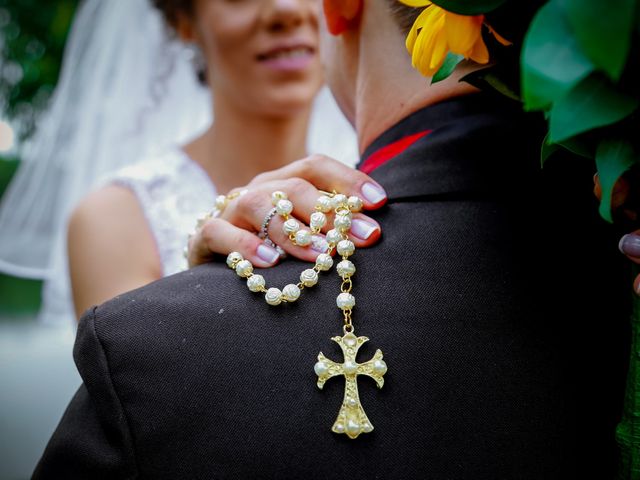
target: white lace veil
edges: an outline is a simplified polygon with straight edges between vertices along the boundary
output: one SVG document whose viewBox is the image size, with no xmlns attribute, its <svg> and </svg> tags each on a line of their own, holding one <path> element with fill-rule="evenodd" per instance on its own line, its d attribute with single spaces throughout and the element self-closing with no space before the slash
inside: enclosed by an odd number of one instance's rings
<svg viewBox="0 0 640 480">
<path fill-rule="evenodd" d="M 75 18 L 66 48 L 60 80 L 48 110 L 41 118 L 36 134 L 23 149 L 21 164 L 0 205 L 0 271 L 16 276 L 45 280 L 43 321 L 68 321 L 70 300 L 68 283 L 66 246 L 66 223 L 71 209 L 99 178 L 109 172 L 178 143 L 184 143 L 204 130 L 211 121 L 211 104 L 208 90 L 198 84 L 190 60 L 192 52 L 180 42 L 170 39 L 160 15 L 146 0 L 85 0 L 80 6 Z M 354 165 L 358 156 L 353 131 L 339 111 L 326 87 L 316 99 L 308 141 L 309 151 L 327 154 Z"/>
</svg>

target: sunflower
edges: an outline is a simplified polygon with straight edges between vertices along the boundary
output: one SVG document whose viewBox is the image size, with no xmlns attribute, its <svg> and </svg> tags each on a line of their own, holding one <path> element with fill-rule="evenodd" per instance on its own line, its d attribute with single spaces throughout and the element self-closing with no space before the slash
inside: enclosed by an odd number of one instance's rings
<svg viewBox="0 0 640 480">
<path fill-rule="evenodd" d="M 461 15 L 447 11 L 428 0 L 398 0 L 403 4 L 417 8 L 426 7 L 417 18 L 406 39 L 406 47 L 412 57 L 412 65 L 425 76 L 433 76 L 442 66 L 448 53 L 458 54 L 466 59 L 470 59 L 480 64 L 485 64 L 489 62 L 489 53 L 482 36 L 482 28 L 484 24 L 502 45 L 510 45 L 510 43 L 495 32 L 490 26 L 486 24 L 484 15 Z"/>
</svg>

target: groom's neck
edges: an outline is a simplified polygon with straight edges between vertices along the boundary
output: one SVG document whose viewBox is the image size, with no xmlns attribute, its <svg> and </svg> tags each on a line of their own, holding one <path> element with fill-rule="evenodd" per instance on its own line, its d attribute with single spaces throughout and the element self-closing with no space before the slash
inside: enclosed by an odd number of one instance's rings
<svg viewBox="0 0 640 480">
<path fill-rule="evenodd" d="M 357 37 L 353 39 L 359 43 L 356 48 L 345 50 L 352 52 L 358 57 L 354 59 L 356 65 L 355 92 L 353 110 L 353 118 L 358 137 L 359 148 L 362 153 L 377 137 L 404 118 L 417 110 L 453 97 L 476 92 L 476 88 L 459 80 L 462 76 L 479 67 L 474 64 L 461 64 L 451 76 L 445 80 L 432 85 L 430 79 L 424 77 L 412 67 L 410 56 L 405 47 L 405 37 L 400 30 L 384 6 L 384 2 L 369 2 L 364 9 Z"/>
</svg>

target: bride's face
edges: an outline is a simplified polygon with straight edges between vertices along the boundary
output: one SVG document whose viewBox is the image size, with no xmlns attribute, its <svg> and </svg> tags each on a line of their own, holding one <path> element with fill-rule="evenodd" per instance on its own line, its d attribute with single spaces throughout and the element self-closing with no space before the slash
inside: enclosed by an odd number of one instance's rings
<svg viewBox="0 0 640 480">
<path fill-rule="evenodd" d="M 196 0 L 194 6 L 193 33 L 203 52 L 207 65 L 207 79 L 217 99 L 223 96 L 241 108 L 259 113 L 276 116 L 293 114 L 309 105 L 322 83 L 322 73 L 318 50 L 319 42 L 318 24 L 319 0 Z"/>
</svg>

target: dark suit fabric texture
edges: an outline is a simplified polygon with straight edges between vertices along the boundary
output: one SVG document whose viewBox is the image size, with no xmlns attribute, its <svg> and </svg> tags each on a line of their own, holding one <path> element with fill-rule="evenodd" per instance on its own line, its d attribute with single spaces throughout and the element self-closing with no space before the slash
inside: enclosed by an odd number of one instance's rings
<svg viewBox="0 0 640 480">
<path fill-rule="evenodd" d="M 617 231 L 597 217 L 597 204 L 592 192 L 593 165 L 583 159 L 552 159 L 542 171 L 539 162 L 539 119 L 522 114 L 518 105 L 484 93 L 448 100 L 414 113 L 376 139 L 362 158 L 404 137 L 426 129 L 432 131 L 371 174 L 389 193 L 388 205 L 372 214 L 383 227 L 383 240 L 373 248 L 356 250 L 354 332 L 370 337 L 357 358 L 365 362 L 380 348 L 389 367 L 382 390 L 369 377 L 359 377 L 360 399 L 375 429 L 353 440 L 330 431 L 343 398 L 344 377 L 333 378 L 319 391 L 313 367 L 319 352 L 340 363 L 343 355 L 330 337 L 342 334 L 342 316 L 335 303 L 341 282 L 334 270 L 322 273 L 319 285 L 304 291 L 298 302 L 270 307 L 221 261 L 177 274 L 118 297 L 87 312 L 80 323 L 74 355 L 84 382 L 71 402 L 34 473 L 34 479 L 454 479 L 613 479 L 616 463 L 614 432 L 621 408 L 626 364 L 627 317 L 630 281 L 624 274 L 626 263 L 616 248 Z M 308 264 L 289 259 L 264 273 L 269 287 L 295 283 Z"/>
</svg>

